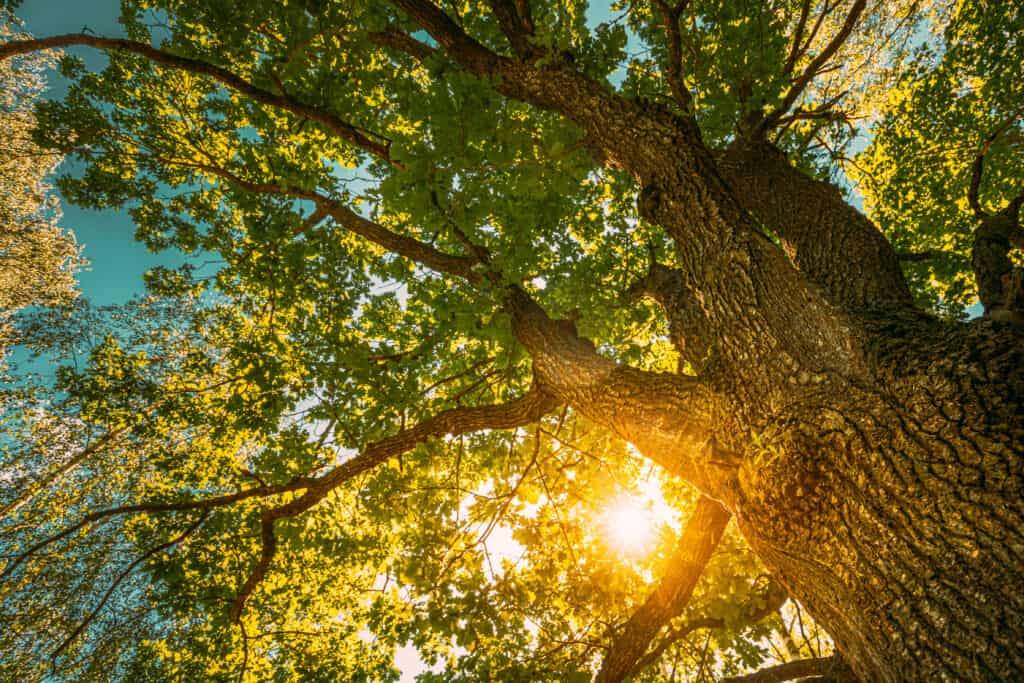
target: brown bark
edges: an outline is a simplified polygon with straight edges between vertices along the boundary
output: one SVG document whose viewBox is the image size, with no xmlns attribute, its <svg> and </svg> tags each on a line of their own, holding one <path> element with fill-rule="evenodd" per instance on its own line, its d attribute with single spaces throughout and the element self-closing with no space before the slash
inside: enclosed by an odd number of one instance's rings
<svg viewBox="0 0 1024 683">
<path fill-rule="evenodd" d="M 897 324 L 888 319 L 872 338 L 875 364 L 873 382 L 829 384 L 775 415 L 762 443 L 767 451 L 743 462 L 736 522 L 761 559 L 828 631 L 855 672 L 864 680 L 1012 680 L 1024 673 L 1024 508 L 1021 497 L 1024 451 L 1024 372 L 1024 341 L 1014 329 L 981 321 L 962 328 L 921 320 Z"/>
<path fill-rule="evenodd" d="M 852 311 L 883 307 L 908 308 L 912 305 L 912 297 L 901 272 L 898 256 L 884 236 L 870 220 L 843 200 L 837 188 L 807 176 L 792 166 L 781 152 L 766 142 L 743 143 L 731 147 L 720 158 L 720 168 L 743 205 L 779 237 L 795 265 L 836 304 Z"/>
<path fill-rule="evenodd" d="M 856 674 L 865 680 L 1012 679 L 1024 673 L 1024 552 L 1021 495 L 1024 381 L 1020 333 L 990 325 L 948 326 L 913 312 L 895 253 L 871 223 L 843 203 L 837 192 L 797 173 L 781 155 L 737 148 L 722 166 L 728 185 L 693 124 L 657 107 L 620 98 L 562 64 L 543 69 L 498 57 L 464 35 L 430 2 L 395 0 L 467 70 L 500 80 L 495 86 L 502 94 L 560 113 L 581 126 L 606 163 L 629 170 L 641 186 L 639 213 L 674 239 L 679 267 L 660 297 L 686 343 L 680 350 L 700 374 L 699 385 L 683 397 L 670 381 L 659 387 L 600 357 L 571 331 L 519 309 L 516 332 L 533 356 L 539 379 L 562 399 L 635 443 L 640 450 L 724 503 L 761 559 L 828 631 Z M 714 455 L 689 459 L 690 467 L 676 467 L 662 453 L 673 441 L 673 429 L 696 452 L 724 452 L 725 466 L 712 477 Z M 799 273 L 749 218 L 749 209 L 782 238 Z"/>
<path fill-rule="evenodd" d="M 699 374 L 695 377 L 640 372 L 605 358 L 567 322 L 554 320 L 515 288 L 507 300 L 517 338 L 531 354 L 542 391 L 629 439 L 644 453 L 724 505 L 766 566 L 832 635 L 844 659 L 863 680 L 1014 679 L 1024 677 L 1024 510 L 1020 493 L 1024 467 L 1024 338 L 1020 330 L 988 320 L 960 326 L 940 323 L 913 312 L 896 256 L 877 230 L 831 189 L 796 172 L 782 156 L 763 146 L 735 147 L 717 164 L 693 123 L 652 104 L 624 99 L 555 58 L 540 63 L 500 57 L 466 34 L 437 6 L 424 0 L 394 0 L 461 68 L 485 78 L 504 95 L 562 115 L 580 126 L 605 163 L 631 172 L 641 189 L 637 208 L 642 218 L 664 230 L 676 245 L 677 270 L 655 273 L 652 291 L 666 309 L 679 350 Z M 259 89 L 220 69 L 123 41 L 76 35 L 17 49 L 79 44 L 134 51 L 163 64 L 209 75 L 256 100 L 319 121 L 336 135 L 383 157 L 387 145 L 306 105 Z M 438 417 L 424 433 L 402 433 L 382 443 L 359 464 L 343 465 L 321 479 L 294 486 L 307 492 L 264 516 L 264 557 L 273 557 L 273 521 L 314 506 L 325 488 L 364 464 L 375 463 L 431 434 L 493 425 L 494 420 L 450 423 Z M 484 280 L 468 257 L 445 255 L 331 206 L 331 216 L 351 230 L 394 251 L 474 282 Z M 519 3 L 503 3 L 506 31 L 529 30 L 532 21 Z M 751 213 L 781 237 L 793 262 L 762 234 Z M 280 187 L 235 181 L 243 190 L 289 193 Z M 534 414 L 531 400 L 507 424 Z"/>
<path fill-rule="evenodd" d="M 811 676 L 816 681 L 850 682 L 854 680 L 849 676 L 840 660 L 833 656 L 793 661 L 764 669 L 748 675 L 722 679 L 722 683 L 783 683 L 787 681 L 799 679 L 809 681 Z"/>
<path fill-rule="evenodd" d="M 995 319 L 1024 325 L 1024 271 L 1015 267 L 1009 255 L 1013 248 L 1024 249 L 1024 229 L 1021 228 L 1017 214 L 1019 207 L 1011 203 L 1007 210 L 991 215 L 983 214 L 975 231 L 971 255 L 971 261 L 978 289 L 979 298 L 984 307 L 985 315 Z"/>
</svg>

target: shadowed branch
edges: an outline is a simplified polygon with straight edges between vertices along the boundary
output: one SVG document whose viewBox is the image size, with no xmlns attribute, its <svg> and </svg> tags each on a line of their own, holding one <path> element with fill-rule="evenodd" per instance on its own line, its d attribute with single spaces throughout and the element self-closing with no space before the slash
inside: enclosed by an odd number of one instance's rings
<svg viewBox="0 0 1024 683">
<path fill-rule="evenodd" d="M 812 677 L 826 677 L 835 683 L 846 682 L 851 682 L 855 680 L 837 656 L 815 658 L 798 660 L 763 669 L 748 675 L 721 679 L 721 683 L 783 683 L 787 681 Z"/>
<path fill-rule="evenodd" d="M 721 504 L 707 497 L 702 497 L 689 521 L 669 562 L 666 574 L 657 588 L 629 619 L 624 628 L 612 644 L 596 679 L 596 683 L 618 683 L 632 673 L 636 665 L 660 630 L 683 611 L 723 534 L 731 515 Z"/>
</svg>

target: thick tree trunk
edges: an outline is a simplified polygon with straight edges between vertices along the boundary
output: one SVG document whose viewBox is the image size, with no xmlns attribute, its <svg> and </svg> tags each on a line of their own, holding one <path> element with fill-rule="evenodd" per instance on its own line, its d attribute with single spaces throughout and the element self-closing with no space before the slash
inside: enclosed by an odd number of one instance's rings
<svg viewBox="0 0 1024 683">
<path fill-rule="evenodd" d="M 676 245 L 675 272 L 653 270 L 648 282 L 670 318 L 673 341 L 697 376 L 687 378 L 640 372 L 605 359 L 567 323 L 553 321 L 521 291 L 508 299 L 516 336 L 533 357 L 536 380 L 556 397 L 632 442 L 645 454 L 726 506 L 762 560 L 830 633 L 854 672 L 866 681 L 1024 679 L 1024 507 L 1022 502 L 1024 339 L 1016 328 L 986 321 L 966 326 L 945 325 L 914 311 L 893 250 L 869 221 L 844 205 L 837 194 L 796 173 L 781 156 L 753 148 L 732 150 L 720 164 L 703 144 L 696 123 L 654 105 L 622 97 L 551 54 L 542 62 L 501 57 L 465 33 L 436 5 L 418 0 L 391 0 L 432 36 L 453 62 L 490 81 L 501 94 L 559 114 L 579 125 L 600 162 L 632 173 L 640 189 L 639 217 L 663 229 Z M 789 260 L 760 232 L 758 220 L 782 238 Z"/>
<path fill-rule="evenodd" d="M 926 320 L 873 322 L 874 383 L 828 382 L 767 419 L 756 454 L 741 464 L 737 497 L 730 506 L 745 537 L 773 572 L 829 632 L 852 669 L 865 681 L 952 680 L 1020 680 L 1024 675 L 1024 502 L 1021 497 L 1024 468 L 1024 340 L 1016 329 L 983 321 L 957 328 Z"/>
</svg>

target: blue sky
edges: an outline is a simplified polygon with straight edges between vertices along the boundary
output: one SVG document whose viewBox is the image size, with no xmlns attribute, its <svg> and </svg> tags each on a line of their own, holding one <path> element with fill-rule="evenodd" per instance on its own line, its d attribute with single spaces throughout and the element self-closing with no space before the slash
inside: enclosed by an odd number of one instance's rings
<svg viewBox="0 0 1024 683">
<path fill-rule="evenodd" d="M 63 218 L 60 225 L 73 231 L 91 265 L 79 273 L 80 289 L 93 303 L 101 305 L 126 302 L 133 294 L 143 291 L 142 274 L 156 265 L 176 266 L 183 261 L 182 255 L 172 251 L 155 254 L 134 240 L 134 224 L 125 212 L 85 210 L 62 202 Z M 119 0 L 26 0 L 16 12 L 25 22 L 25 30 L 39 37 L 68 33 L 80 32 L 85 29 L 102 36 L 124 36 L 117 19 L 120 12 Z M 101 69 L 107 60 L 98 50 L 80 48 L 67 51 L 84 58 L 90 69 Z M 60 98 L 66 90 L 66 82 L 55 72 L 48 76 L 51 97 Z M 71 171 L 67 164 L 58 169 L 58 173 Z"/>
<path fill-rule="evenodd" d="M 155 254 L 134 240 L 134 225 L 126 212 L 85 210 L 62 202 L 62 227 L 73 231 L 90 265 L 79 273 L 80 288 L 84 296 L 99 305 L 122 303 L 143 290 L 142 275 L 157 264 L 172 267 L 184 262 L 184 255 L 174 251 L 166 251 Z M 99 36 L 121 37 L 125 35 L 118 21 L 120 10 L 119 0 L 25 0 L 16 13 L 25 23 L 25 29 L 34 35 L 41 37 L 87 30 Z M 101 52 L 88 48 L 72 48 L 67 51 L 83 58 L 91 70 L 103 69 L 106 59 Z M 61 98 L 66 90 L 66 82 L 56 71 L 48 75 L 49 97 Z M 593 25 L 614 17 L 604 2 L 593 2 L 590 12 Z M 74 172 L 73 164 L 65 163 L 57 173 Z"/>
</svg>

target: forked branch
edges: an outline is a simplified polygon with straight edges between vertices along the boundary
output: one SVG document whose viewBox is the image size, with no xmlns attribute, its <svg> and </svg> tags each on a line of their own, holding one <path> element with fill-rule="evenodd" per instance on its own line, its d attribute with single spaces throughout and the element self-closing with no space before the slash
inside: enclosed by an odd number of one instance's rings
<svg viewBox="0 0 1024 683">
<path fill-rule="evenodd" d="M 703 617 L 690 620 L 672 629 L 649 651 L 637 662 L 630 675 L 635 675 L 658 661 L 670 646 L 686 638 L 695 631 L 702 629 L 721 629 L 727 626 L 726 620 L 720 617 Z M 740 623 L 744 625 L 753 625 L 779 610 L 789 597 L 786 592 L 779 584 L 772 582 L 765 588 L 762 601 L 755 605 L 748 605 Z"/>
<path fill-rule="evenodd" d="M 819 74 L 829 60 L 833 58 L 855 29 L 867 4 L 866 0 L 855 0 L 848 13 L 840 29 L 832 39 L 792 82 L 778 107 L 765 117 L 756 131 L 761 137 L 776 126 L 790 110 L 814 78 Z M 800 54 L 806 51 L 806 46 L 794 54 L 792 50 L 784 68 L 791 71 Z M 806 19 L 798 25 L 798 29 L 802 32 Z M 793 49 L 797 48 L 795 40 Z M 813 31 L 811 39 L 815 36 Z"/>
<path fill-rule="evenodd" d="M 519 5 L 525 4 L 528 9 L 528 3 L 518 2 L 511 0 L 488 0 L 491 10 L 498 22 L 501 29 L 517 55 L 522 58 L 529 58 L 534 52 L 529 40 L 533 30 L 532 23 L 525 20 L 520 15 Z"/>
<path fill-rule="evenodd" d="M 1024 106 L 1022 106 L 1009 116 L 984 139 L 971 165 L 971 175 L 968 192 L 968 202 L 976 218 L 980 220 L 991 215 L 981 205 L 979 197 L 984 168 L 985 156 L 996 141 L 1003 134 L 1024 115 Z M 1015 205 L 1019 208 L 1021 201 L 1024 201 L 1024 193 L 1010 202 L 1006 208 L 1010 208 Z"/>
</svg>

